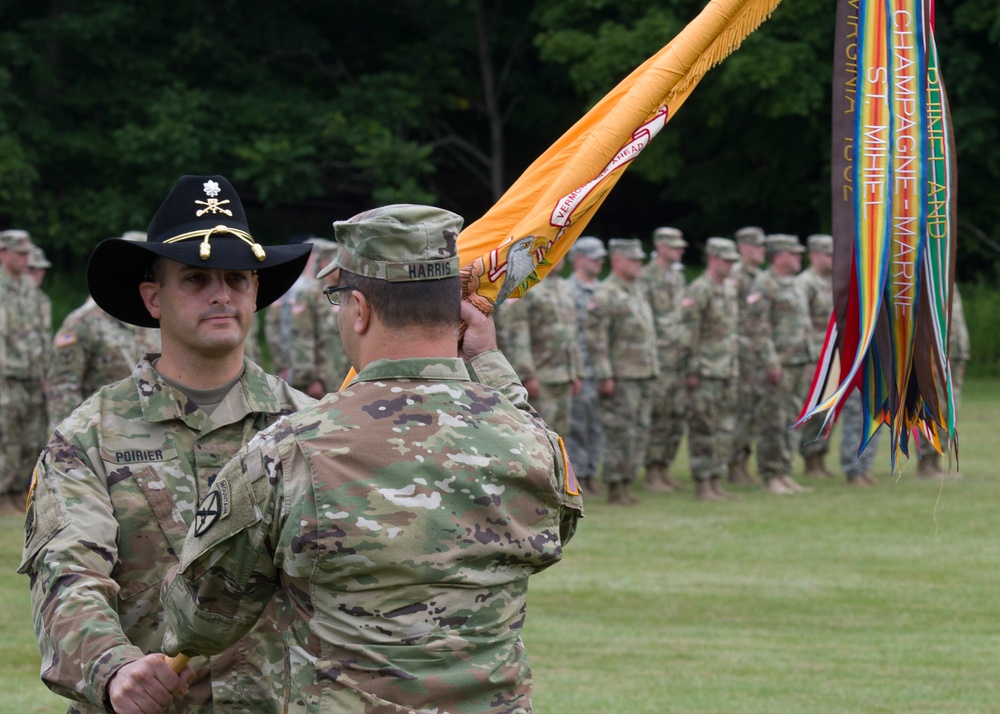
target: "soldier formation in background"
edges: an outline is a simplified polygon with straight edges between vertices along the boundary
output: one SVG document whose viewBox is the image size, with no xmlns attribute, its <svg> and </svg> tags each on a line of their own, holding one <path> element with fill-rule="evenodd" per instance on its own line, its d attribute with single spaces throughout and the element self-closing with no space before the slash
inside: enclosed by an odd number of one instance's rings
<svg viewBox="0 0 1000 714">
<path fill-rule="evenodd" d="M 0 232 L 0 505 L 4 512 L 23 513 L 35 461 L 48 436 L 44 388 L 45 370 L 51 347 L 51 302 L 39 287 L 38 271 L 44 271 L 44 267 L 30 268 L 33 258 L 37 266 L 48 266 L 48 261 L 38 255 L 27 231 L 13 229 Z"/>
<path fill-rule="evenodd" d="M 653 383 L 658 374 L 655 321 L 643 283 L 639 280 L 645 255 L 639 239 L 610 239 L 609 246 L 611 272 L 595 291 L 593 308 L 588 312 L 585 330 L 589 356 L 598 394 L 598 415 L 605 440 L 603 459 L 603 479 L 609 490 L 609 502 L 628 506 L 637 502 L 630 490 L 630 484 L 638 478 L 645 462 L 649 439 Z"/>
</svg>

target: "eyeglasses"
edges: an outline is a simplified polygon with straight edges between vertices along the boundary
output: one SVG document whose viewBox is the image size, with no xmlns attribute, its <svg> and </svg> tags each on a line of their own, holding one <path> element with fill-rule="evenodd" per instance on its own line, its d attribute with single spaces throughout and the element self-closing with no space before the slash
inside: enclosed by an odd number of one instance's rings
<svg viewBox="0 0 1000 714">
<path fill-rule="evenodd" d="M 349 297 L 350 293 L 348 291 L 355 290 L 350 286 L 337 286 L 333 287 L 328 287 L 324 289 L 324 293 L 331 305 L 340 306 L 345 298 Z"/>
</svg>

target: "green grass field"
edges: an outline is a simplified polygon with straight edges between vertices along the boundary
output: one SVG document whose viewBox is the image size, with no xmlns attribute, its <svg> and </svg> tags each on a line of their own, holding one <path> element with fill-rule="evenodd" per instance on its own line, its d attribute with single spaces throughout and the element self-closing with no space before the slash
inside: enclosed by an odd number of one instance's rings
<svg viewBox="0 0 1000 714">
<path fill-rule="evenodd" d="M 741 489 L 742 501 L 698 504 L 690 493 L 643 495 L 638 508 L 609 507 L 595 498 L 562 563 L 532 581 L 525 638 L 535 673 L 535 710 L 544 714 L 707 712 L 826 714 L 931 713 L 973 714 L 1000 711 L 1000 605 L 1000 550 L 996 543 L 1000 494 L 996 426 L 1000 421 L 1000 380 L 971 380 L 966 384 L 961 422 L 961 480 L 941 482 L 917 480 L 913 466 L 890 478 L 886 449 L 878 456 L 880 487 L 849 490 L 840 478 L 809 482 L 815 493 L 777 498 L 755 489 Z M 39 658 L 30 622 L 26 578 L 14 574 L 20 551 L 21 523 L 14 517 L 0 519 L 0 687 L 4 712 L 61 712 L 67 707 L 38 681 Z M 686 476 L 686 459 L 677 472 Z"/>
</svg>

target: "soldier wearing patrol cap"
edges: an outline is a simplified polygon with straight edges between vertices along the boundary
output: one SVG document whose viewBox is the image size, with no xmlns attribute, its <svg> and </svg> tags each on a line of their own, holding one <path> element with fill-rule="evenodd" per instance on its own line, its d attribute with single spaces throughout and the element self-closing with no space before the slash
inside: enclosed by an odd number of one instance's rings
<svg viewBox="0 0 1000 714">
<path fill-rule="evenodd" d="M 806 298 L 809 308 L 811 353 L 814 358 L 820 354 L 833 310 L 833 286 L 832 282 L 833 256 L 833 237 L 825 234 L 813 234 L 806 239 L 810 266 L 802 271 L 796 278 Z M 828 477 L 834 475 L 827 469 L 824 461 L 829 448 L 829 439 L 821 436 L 822 419 L 814 418 L 799 428 L 799 452 L 805 461 L 805 476 Z"/>
<path fill-rule="evenodd" d="M 453 213 L 427 206 L 397 205 L 376 209 L 334 224 L 340 252 L 320 274 L 340 269 L 339 284 L 325 290 L 331 302 L 339 305 L 338 322 L 346 351 L 359 373 L 349 385 L 256 436 L 218 477 L 212 503 L 221 505 L 192 527 L 184 546 L 181 567 L 163 590 L 169 624 L 166 640 L 170 652 L 211 653 L 224 649 L 252 625 L 275 591 L 291 602 L 296 617 L 285 631 L 287 649 L 295 654 L 286 670 L 287 700 L 295 712 L 321 700 L 338 712 L 394 711 L 485 712 L 531 711 L 531 680 L 520 635 L 529 576 L 558 561 L 583 505 L 559 440 L 527 405 L 525 390 L 496 346 L 491 320 L 462 300 L 456 241 L 462 220 Z M 459 351 L 460 320 L 469 324 Z"/>
<path fill-rule="evenodd" d="M 810 338 L 811 322 L 808 303 L 796 277 L 801 266 L 801 257 L 804 249 L 795 235 L 777 234 L 767 236 L 767 248 L 770 258 L 770 266 L 756 277 L 746 300 L 751 338 L 751 356 L 763 379 L 760 408 L 757 417 L 760 429 L 758 443 L 758 466 L 767 490 L 777 495 L 808 491 L 791 477 L 798 435 L 791 427 L 804 403 L 814 362 Z"/>
<path fill-rule="evenodd" d="M 645 254 L 639 239 L 610 239 L 611 272 L 594 294 L 595 307 L 588 313 L 586 329 L 587 347 L 599 396 L 599 416 L 605 439 L 603 478 L 609 488 L 608 503 L 630 506 L 638 501 L 630 493 L 629 484 L 636 479 L 645 462 L 649 436 L 652 382 L 658 375 L 655 322 L 645 289 L 639 279 Z"/>
<path fill-rule="evenodd" d="M 739 366 L 739 347 L 737 325 L 739 310 L 735 286 L 728 279 L 732 266 L 740 260 L 735 243 L 727 238 L 713 237 L 706 242 L 707 266 L 705 272 L 688 287 L 680 303 L 680 314 L 686 338 L 678 363 L 683 367 L 688 407 L 688 443 L 692 476 L 696 485 L 695 497 L 705 502 L 733 498 L 722 486 L 722 480 L 727 475 L 735 417 L 732 408 L 736 395 Z"/>
<path fill-rule="evenodd" d="M 13 229 L 0 232 L 0 239 L 6 247 L 0 269 L 0 511 L 22 513 L 34 463 L 47 437 L 43 382 L 51 332 L 51 303 L 31 277 L 29 265 L 33 246 L 28 231 Z"/>
<path fill-rule="evenodd" d="M 752 444 L 755 439 L 755 413 L 759 400 L 760 385 L 757 376 L 760 370 L 753 364 L 749 351 L 752 340 L 749 328 L 746 299 L 753 281 L 761 271 L 766 252 L 764 230 L 755 226 L 748 226 L 736 230 L 734 235 L 741 260 L 736 263 L 731 271 L 730 278 L 735 284 L 740 309 L 739 330 L 740 353 L 738 386 L 735 409 L 736 419 L 733 436 L 733 449 L 729 461 L 729 483 L 745 485 L 758 484 L 757 480 L 750 472 L 748 467 Z"/>
<path fill-rule="evenodd" d="M 645 486 L 649 491 L 672 491 L 680 486 L 669 471 L 677 453 L 684 432 L 687 403 L 679 361 L 684 339 L 684 332 L 680 328 L 679 305 L 686 286 L 681 260 L 687 245 L 680 230 L 672 227 L 659 227 L 652 233 L 656 255 L 644 268 L 641 276 L 655 320 L 659 375 L 653 383 L 651 399 L 652 407 L 649 443 L 645 464 L 646 470 Z"/>
<path fill-rule="evenodd" d="M 604 438 L 598 415 L 598 395 L 591 362 L 586 343 L 586 329 L 587 315 L 596 305 L 594 297 L 607 253 L 603 241 L 593 236 L 580 236 L 568 252 L 574 270 L 565 282 L 574 299 L 576 310 L 578 352 L 581 362 L 581 382 L 579 391 L 572 400 L 570 434 L 567 444 L 568 452 L 579 482 L 587 493 L 598 493 L 596 481 L 603 453 Z"/>
<path fill-rule="evenodd" d="M 188 525 L 203 519 L 212 506 L 204 500 L 225 463 L 263 427 L 312 402 L 244 357 L 244 342 L 255 311 L 271 303 L 293 283 L 306 260 L 309 246 L 261 246 L 251 235 L 239 197 L 223 176 L 181 176 L 149 224 L 146 243 L 112 237 L 97 246 L 88 264 L 87 279 L 94 301 L 114 318 L 138 327 L 160 327 L 162 352 L 142 358 L 129 377 L 100 389 L 56 428 L 38 462 L 26 520 L 26 539 L 19 571 L 30 576 L 32 609 L 42 655 L 42 680 L 54 691 L 75 701 L 73 712 L 156 710 L 175 705 L 178 711 L 205 713 L 235 711 L 281 712 L 283 689 L 272 675 L 284 667 L 282 603 L 271 603 L 272 618 L 248 634 L 236 649 L 213 659 L 195 659 L 178 677 L 163 657 L 163 614 L 158 586 L 168 570 L 177 564 Z"/>
</svg>

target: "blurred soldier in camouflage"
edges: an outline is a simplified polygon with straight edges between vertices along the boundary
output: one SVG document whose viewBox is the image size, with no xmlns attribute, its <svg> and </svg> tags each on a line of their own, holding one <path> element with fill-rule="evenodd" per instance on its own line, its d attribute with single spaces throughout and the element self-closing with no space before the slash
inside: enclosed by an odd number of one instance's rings
<svg viewBox="0 0 1000 714">
<path fill-rule="evenodd" d="M 609 487 L 608 503 L 630 505 L 638 502 L 630 493 L 629 484 L 638 477 L 639 469 L 643 467 L 649 438 L 652 384 L 657 375 L 656 333 L 652 311 L 639 278 L 645 254 L 638 239 L 610 239 L 611 273 L 594 293 L 594 308 L 589 311 L 586 328 L 587 347 L 599 396 L 599 416 L 605 439 L 603 478 Z"/>
<path fill-rule="evenodd" d="M 805 400 L 814 364 L 810 340 L 811 321 L 805 296 L 796 278 L 801 266 L 801 257 L 804 249 L 795 235 L 778 234 L 767 236 L 767 247 L 771 265 L 756 277 L 746 300 L 752 342 L 751 357 L 763 374 L 764 382 L 757 418 L 760 431 L 758 441 L 758 468 L 768 491 L 777 495 L 809 490 L 792 479 L 793 458 L 797 448 L 797 432 L 789 428 L 797 418 Z"/>
<path fill-rule="evenodd" d="M 291 385 L 315 398 L 320 398 L 329 392 L 339 389 L 351 366 L 344 351 L 336 323 L 337 306 L 332 309 L 323 292 L 325 288 L 336 284 L 337 275 L 334 271 L 321 278 L 310 278 L 297 289 L 290 290 L 279 302 L 267 310 L 267 323 L 269 330 L 269 344 L 275 344 L 275 330 L 281 330 L 282 352 L 289 362 L 282 374 Z M 336 257 L 337 243 L 328 240 L 316 238 L 309 241 L 313 246 L 314 263 L 322 267 L 327 265 Z M 302 277 L 309 274 L 308 267 Z"/>
<path fill-rule="evenodd" d="M 47 259 L 43 249 L 36 245 L 32 245 L 29 257 L 28 268 L 28 272 L 37 287 L 41 288 L 46 272 L 53 265 Z M 49 308 L 51 312 L 51 302 L 49 301 Z M 44 299 L 48 300 L 47 295 Z"/>
<path fill-rule="evenodd" d="M 559 275 L 564 261 L 560 260 L 543 279 L 505 312 L 504 323 L 506 354 L 519 379 L 527 392 L 529 401 L 551 429 L 567 439 L 570 432 L 572 399 L 580 391 L 582 368 L 578 347 L 576 308 L 573 295 L 563 278 Z"/>
<path fill-rule="evenodd" d="M 85 303 L 67 316 L 53 339 L 52 355 L 47 369 L 46 396 L 50 432 L 54 431 L 62 421 L 89 396 L 101 387 L 129 377 L 143 355 L 160 353 L 159 329 L 141 328 L 118 320 L 100 308 L 92 298 L 88 297 Z M 145 240 L 145 232 L 129 231 L 120 237 L 125 240 Z"/>
<path fill-rule="evenodd" d="M 290 359 L 289 348 L 292 338 L 293 311 L 292 306 L 293 298 L 315 279 L 316 272 L 315 265 L 319 251 L 314 248 L 311 252 L 302 273 L 288 291 L 264 311 L 264 321 L 265 339 L 269 348 L 272 372 L 290 384 Z M 306 237 L 302 234 L 296 234 L 290 238 L 292 243 L 309 243 L 314 246 L 314 241 L 319 240 L 314 236 Z"/>
<path fill-rule="evenodd" d="M 684 432 L 687 397 L 684 387 L 680 361 L 684 340 L 684 332 L 680 327 L 679 306 L 686 284 L 681 261 L 687 244 L 680 229 L 662 226 L 653 232 L 653 241 L 656 252 L 655 257 L 643 270 L 641 278 L 646 290 L 655 320 L 659 374 L 652 387 L 652 407 L 649 445 L 646 457 L 646 489 L 654 491 L 672 491 L 681 485 L 671 475 L 669 470 L 675 458 Z"/>
<path fill-rule="evenodd" d="M 860 392 L 854 389 L 844 402 L 837 420 L 840 425 L 840 459 L 841 467 L 845 474 L 847 484 L 853 486 L 875 486 L 878 482 L 872 474 L 881 434 L 881 430 L 875 432 L 860 455 L 859 450 L 863 436 L 863 416 Z"/>
<path fill-rule="evenodd" d="M 810 352 L 814 361 L 821 353 L 833 308 L 832 268 L 833 264 L 833 236 L 822 234 L 813 234 L 806 239 L 809 258 L 809 267 L 801 272 L 796 279 L 807 300 L 810 317 Z M 799 452 L 805 461 L 804 475 L 814 477 L 829 477 L 834 475 L 825 467 L 825 457 L 829 449 L 829 437 L 821 437 L 822 418 L 814 418 L 799 428 Z"/>
<path fill-rule="evenodd" d="M 51 336 L 51 303 L 31 277 L 29 268 L 32 246 L 29 234 L 24 230 L 11 229 L 3 232 L 0 237 L 6 247 L 0 269 L 0 423 L 0 511 L 22 513 L 34 464 L 47 438 L 47 424 L 44 393 L 44 372 L 49 353 Z"/>
<path fill-rule="evenodd" d="M 95 249 L 88 266 L 88 288 L 97 304 L 115 318 L 140 327 L 160 327 L 163 354 L 139 361 L 130 378 L 102 388 L 60 425 L 39 459 L 27 514 L 24 552 L 19 571 L 29 575 L 35 629 L 42 655 L 42 679 L 54 692 L 77 701 L 71 712 L 196 712 L 281 712 L 281 681 L 274 681 L 284 666 L 280 632 L 289 615 L 285 603 L 271 603 L 275 615 L 232 650 L 216 659 L 196 659 L 177 676 L 162 656 L 163 616 L 158 585 L 178 559 L 189 524 L 206 518 L 203 500 L 223 466 L 256 433 L 285 414 L 312 402 L 244 358 L 244 342 L 254 313 L 281 295 L 301 272 L 308 246 L 260 246 L 249 233 L 240 199 L 224 176 L 181 176 L 149 224 L 148 243 L 109 238 Z"/>
<path fill-rule="evenodd" d="M 951 372 L 954 407 L 957 415 L 959 410 L 966 366 L 971 356 L 971 344 L 962 301 L 958 286 L 955 283 L 952 298 L 949 333 L 948 358 Z M 923 440 L 919 448 L 918 476 L 925 478 L 958 478 L 960 474 L 950 469 L 946 471 L 941 468 L 941 457 L 928 440 Z M 942 441 L 948 437 L 947 429 L 941 429 Z"/>
<path fill-rule="evenodd" d="M 581 358 L 582 370 L 580 391 L 572 400 L 570 433 L 567 448 L 579 482 L 587 493 L 598 493 L 596 481 L 603 452 L 604 438 L 598 415 L 598 396 L 591 363 L 586 344 L 586 328 L 587 314 L 596 305 L 593 295 L 599 284 L 599 279 L 607 253 L 602 240 L 592 236 L 581 236 L 574 244 L 568 253 L 574 270 L 566 282 L 574 299 L 576 310 L 578 352 Z"/>
<path fill-rule="evenodd" d="M 728 280 L 733 264 L 741 260 L 735 243 L 729 239 L 712 237 L 706 243 L 707 263 L 706 271 L 690 285 L 681 301 L 681 318 L 687 336 L 678 362 L 684 371 L 688 397 L 688 441 L 691 471 L 696 484 L 696 498 L 705 502 L 733 498 L 722 486 L 722 478 L 727 475 L 735 417 L 732 407 L 736 399 L 739 370 L 739 342 L 737 326 L 739 309 L 735 286 Z"/>
<path fill-rule="evenodd" d="M 749 485 L 758 483 L 749 471 L 748 466 L 752 443 L 756 435 L 755 413 L 759 401 L 761 385 L 758 378 L 760 368 L 754 364 L 750 351 L 752 342 L 746 302 L 753 281 L 760 272 L 765 258 L 765 234 L 761 228 L 750 226 L 737 230 L 734 234 L 741 260 L 735 264 L 729 277 L 735 283 L 739 305 L 739 337 L 740 349 L 738 391 L 735 410 L 736 421 L 733 436 L 733 449 L 729 464 L 729 482 L 736 484 Z"/>
<path fill-rule="evenodd" d="M 341 305 L 338 320 L 345 347 L 359 374 L 346 389 L 284 420 L 254 438 L 220 474 L 184 544 L 181 567 L 163 590 L 169 626 L 165 642 L 170 652 L 217 653 L 250 629 L 275 591 L 290 599 L 296 616 L 286 631 L 286 711 L 498 713 L 531 711 L 531 677 L 521 638 L 529 576 L 559 561 L 583 507 L 557 436 L 528 408 L 525 391 L 495 345 L 491 321 L 462 299 L 456 243 L 462 220 L 452 213 L 427 206 L 398 205 L 375 209 L 334 225 L 341 252 L 329 269 L 340 267 L 340 284 L 327 290 L 330 301 Z M 468 323 L 461 354 L 458 339 L 461 318 Z"/>
</svg>

